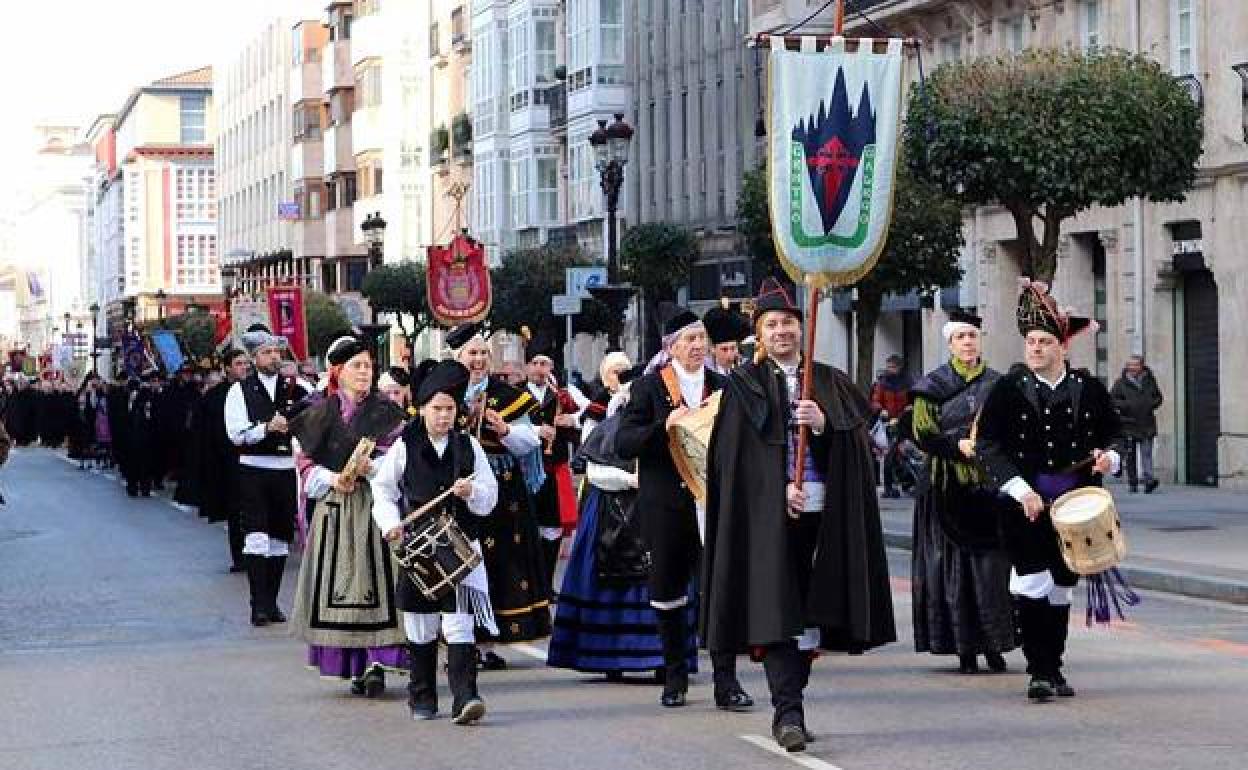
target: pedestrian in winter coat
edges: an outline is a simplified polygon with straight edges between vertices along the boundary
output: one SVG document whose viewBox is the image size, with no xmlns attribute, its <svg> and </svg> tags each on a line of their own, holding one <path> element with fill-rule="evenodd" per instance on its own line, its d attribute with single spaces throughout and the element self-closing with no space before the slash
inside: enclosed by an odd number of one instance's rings
<svg viewBox="0 0 1248 770">
<path fill-rule="evenodd" d="M 1128 360 L 1122 374 L 1112 387 L 1111 396 L 1121 421 L 1125 442 L 1125 463 L 1130 491 L 1135 494 L 1142 479 L 1146 493 L 1152 493 L 1160 483 L 1154 478 L 1153 457 L 1153 445 L 1157 432 L 1155 412 L 1163 402 L 1162 395 L 1151 370 L 1140 356 L 1132 356 Z"/>
</svg>

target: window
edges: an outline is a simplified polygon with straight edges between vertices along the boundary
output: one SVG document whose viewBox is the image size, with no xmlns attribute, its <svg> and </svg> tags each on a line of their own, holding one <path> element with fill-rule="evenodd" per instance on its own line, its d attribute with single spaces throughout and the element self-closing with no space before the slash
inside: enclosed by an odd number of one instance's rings
<svg viewBox="0 0 1248 770">
<path fill-rule="evenodd" d="M 356 0 L 355 7 L 355 12 L 357 17 L 363 17 L 369 15 L 374 15 L 381 12 L 381 0 Z"/>
<path fill-rule="evenodd" d="M 538 157 L 536 168 L 536 188 L 539 212 L 538 216 L 542 224 L 554 224 L 558 222 L 558 160 L 554 157 Z"/>
<path fill-rule="evenodd" d="M 537 83 L 549 83 L 553 81 L 556 64 L 556 36 L 555 21 L 551 19 L 537 19 L 535 23 L 534 63 L 536 80 Z"/>
<path fill-rule="evenodd" d="M 526 17 L 519 16 L 511 19 L 509 30 L 509 49 L 510 63 L 509 74 L 510 108 L 513 112 L 529 106 L 530 87 L 530 78 L 528 70 L 529 30 Z"/>
<path fill-rule="evenodd" d="M 529 178 L 528 157 L 511 161 L 511 176 L 513 183 L 511 193 L 511 223 L 514 228 L 523 228 L 529 226 L 528 196 Z"/>
<path fill-rule="evenodd" d="M 1081 45 L 1086 50 L 1092 50 L 1102 45 L 1101 18 L 1101 0 L 1081 0 L 1078 6 L 1078 19 Z"/>
<path fill-rule="evenodd" d="M 962 57 L 962 41 L 960 33 L 943 38 L 941 41 L 941 49 L 942 61 L 949 62 L 956 61 L 960 61 Z"/>
<path fill-rule="evenodd" d="M 292 137 L 297 141 L 304 139 L 318 139 L 321 135 L 321 117 L 322 109 L 320 104 L 299 104 L 294 107 L 292 113 Z"/>
<path fill-rule="evenodd" d="M 354 108 L 354 89 L 344 88 L 332 92 L 330 98 L 330 125 L 339 126 L 350 122 L 352 112 Z"/>
<path fill-rule="evenodd" d="M 451 41 L 453 46 L 457 45 L 465 39 L 464 10 L 462 6 L 454 9 L 451 14 Z"/>
<path fill-rule="evenodd" d="M 1025 15 L 1019 15 L 1002 20 L 1001 25 L 1002 47 L 1010 53 L 1019 53 L 1027 47 L 1026 33 L 1028 26 Z"/>
<path fill-rule="evenodd" d="M 181 144 L 203 143 L 205 139 L 205 126 L 206 94 L 185 94 L 180 97 L 180 108 L 179 112 L 180 124 L 180 140 Z"/>
<path fill-rule="evenodd" d="M 600 0 L 600 15 L 599 20 L 600 42 L 600 62 L 606 64 L 624 64 L 624 34 L 622 4 L 622 0 Z"/>
<path fill-rule="evenodd" d="M 573 91 L 589 86 L 592 69 L 591 35 L 594 31 L 589 11 L 589 3 L 596 0 L 568 0 L 567 11 L 568 57 L 569 89 Z"/>
<path fill-rule="evenodd" d="M 440 41 L 439 24 L 435 22 L 430 25 L 430 36 L 429 43 L 430 55 L 434 57 L 441 55 L 440 46 Z"/>
<path fill-rule="evenodd" d="M 342 7 L 336 7 L 331 10 L 329 28 L 329 39 L 332 41 L 344 41 L 350 39 L 350 28 L 353 20 L 353 16 L 349 9 Z"/>
<path fill-rule="evenodd" d="M 369 107 L 380 106 L 382 99 L 382 77 L 381 62 L 373 61 L 360 66 L 356 74 L 355 86 L 356 102 L 355 106 L 362 107 Z"/>
<path fill-rule="evenodd" d="M 383 168 L 379 161 L 372 169 L 372 187 L 371 191 L 373 195 L 378 195 L 384 193 L 383 182 Z"/>
<path fill-rule="evenodd" d="M 1194 73 L 1195 65 L 1195 12 L 1193 0 L 1171 0 L 1171 48 L 1172 72 L 1176 75 L 1189 75 Z"/>
<path fill-rule="evenodd" d="M 341 193 L 342 197 L 341 206 L 345 208 L 351 206 L 356 201 L 357 197 L 356 174 L 353 172 L 348 172 L 341 175 Z"/>
<path fill-rule="evenodd" d="M 332 179 L 325 182 L 325 203 L 327 212 L 338 208 L 338 202 L 337 198 L 338 192 L 338 183 L 336 179 Z"/>
</svg>

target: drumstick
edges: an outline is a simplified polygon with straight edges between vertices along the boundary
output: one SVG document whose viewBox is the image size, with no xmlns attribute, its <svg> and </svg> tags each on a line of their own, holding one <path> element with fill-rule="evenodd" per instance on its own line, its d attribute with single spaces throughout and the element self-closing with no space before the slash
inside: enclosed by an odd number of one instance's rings
<svg viewBox="0 0 1248 770">
<path fill-rule="evenodd" d="M 399 522 L 399 526 L 405 526 L 435 507 L 453 493 L 453 486 L 439 495 L 405 517 Z M 475 477 L 475 472 L 460 480 L 465 481 L 472 481 Z"/>
</svg>

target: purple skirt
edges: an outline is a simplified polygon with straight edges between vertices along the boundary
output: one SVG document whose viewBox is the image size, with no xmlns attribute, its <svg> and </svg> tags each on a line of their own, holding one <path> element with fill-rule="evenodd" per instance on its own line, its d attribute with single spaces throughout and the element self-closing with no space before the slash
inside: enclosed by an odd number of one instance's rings
<svg viewBox="0 0 1248 770">
<path fill-rule="evenodd" d="M 400 645 L 366 648 L 349 648 L 309 645 L 307 659 L 309 667 L 317 669 L 322 677 L 329 677 L 345 679 L 359 678 L 372 664 L 380 664 L 387 669 L 406 670 L 407 664 L 406 646 Z"/>
</svg>

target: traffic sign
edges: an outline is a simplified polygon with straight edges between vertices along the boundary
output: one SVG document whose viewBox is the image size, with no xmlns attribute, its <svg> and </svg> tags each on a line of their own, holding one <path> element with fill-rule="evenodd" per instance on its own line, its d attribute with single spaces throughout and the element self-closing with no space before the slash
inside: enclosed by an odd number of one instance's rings
<svg viewBox="0 0 1248 770">
<path fill-rule="evenodd" d="M 588 288 L 607 286 L 607 268 L 600 266 L 580 267 L 566 268 L 566 295 L 586 299 L 591 297 Z"/>
<path fill-rule="evenodd" d="M 577 296 L 559 295 L 552 295 L 552 314 L 559 316 L 565 316 L 576 315 L 580 313 L 582 302 L 581 297 Z"/>
</svg>

